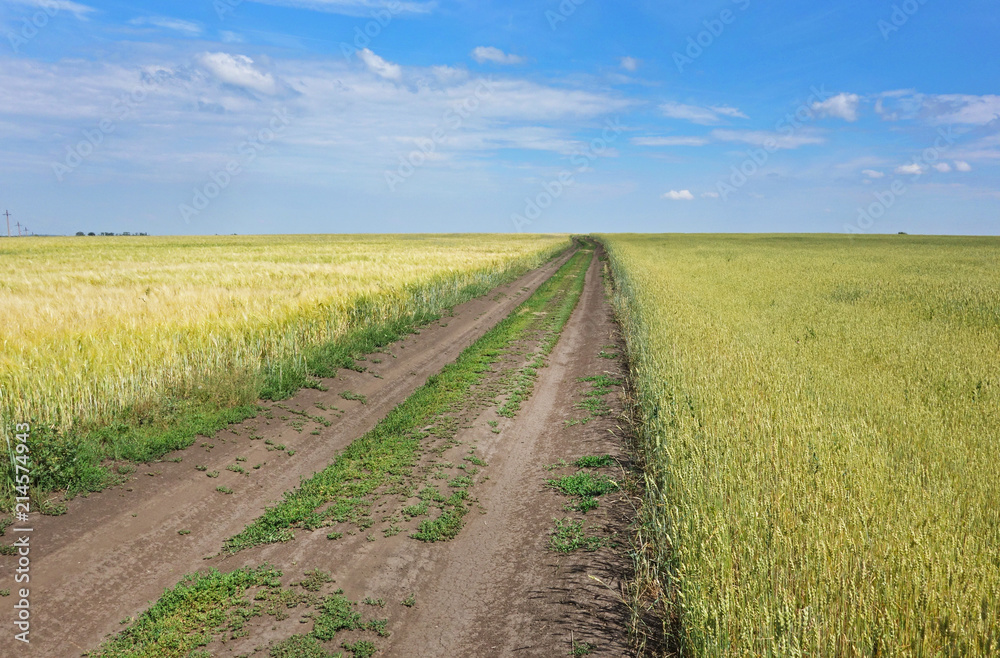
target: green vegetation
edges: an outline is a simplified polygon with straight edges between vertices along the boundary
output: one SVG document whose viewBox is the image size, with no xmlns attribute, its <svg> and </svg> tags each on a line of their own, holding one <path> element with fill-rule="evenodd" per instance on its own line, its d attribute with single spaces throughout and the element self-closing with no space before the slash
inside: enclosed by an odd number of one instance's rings
<svg viewBox="0 0 1000 658">
<path fill-rule="evenodd" d="M 342 399 L 352 401 L 358 401 L 363 404 L 367 404 L 367 398 L 365 395 L 359 394 L 354 393 L 348 390 L 344 390 L 340 395 Z"/>
<path fill-rule="evenodd" d="M 587 535 L 582 521 L 565 518 L 563 519 L 554 519 L 555 527 L 550 536 L 549 546 L 550 550 L 563 553 L 569 553 L 579 549 L 592 552 L 598 550 L 603 544 L 603 540 L 595 536 Z"/>
<path fill-rule="evenodd" d="M 578 501 L 570 507 L 584 513 L 600 506 L 597 497 L 619 490 L 619 486 L 614 480 L 602 475 L 596 476 L 587 471 L 582 471 L 572 475 L 547 481 L 547 485 L 558 490 L 565 495 L 576 497 Z M 595 459 L 603 462 L 602 458 Z"/>
<path fill-rule="evenodd" d="M 250 617 L 262 614 L 262 608 L 251 604 L 246 595 L 251 588 L 280 589 L 280 572 L 267 565 L 254 569 L 239 569 L 225 575 L 215 570 L 206 573 L 186 576 L 175 588 L 166 591 L 158 601 L 125 630 L 88 655 L 92 658 L 132 658 L 143 657 L 170 658 L 187 656 L 192 651 L 211 642 L 216 635 L 240 630 Z"/>
<path fill-rule="evenodd" d="M 613 457 L 609 455 L 604 455 L 602 456 L 584 456 L 577 459 L 574 463 L 575 466 L 579 468 L 591 468 L 595 469 L 600 468 L 615 466 L 617 463 Z"/>
<path fill-rule="evenodd" d="M 634 403 L 647 493 L 636 545 L 644 546 L 638 588 L 662 594 L 639 601 L 660 609 L 664 632 L 681 656 L 980 656 L 1000 654 L 1000 478 L 996 477 L 996 441 L 1000 431 L 1000 240 L 993 238 L 798 236 L 750 236 L 610 236 L 605 239 L 615 279 L 615 307 L 625 333 L 637 397 Z"/>
<path fill-rule="evenodd" d="M 589 413 L 583 418 L 566 421 L 568 425 L 584 425 L 595 418 L 610 415 L 611 409 L 604 397 L 613 391 L 613 388 L 622 384 L 620 380 L 604 375 L 582 378 L 578 381 L 590 383 L 591 387 L 584 395 L 584 399 L 574 406 Z"/>
<path fill-rule="evenodd" d="M 121 633 L 105 642 L 97 651 L 87 654 L 92 658 L 169 658 L 208 655 L 198 649 L 217 639 L 224 641 L 250 635 L 248 625 L 253 619 L 269 615 L 277 621 L 289 618 L 289 610 L 303 606 L 315 610 L 302 616 L 303 621 L 312 618 L 314 628 L 306 635 L 295 635 L 271 646 L 268 654 L 273 658 L 326 657 L 342 655 L 328 653 L 321 643 L 333 641 L 340 631 L 360 631 L 384 637 L 388 635 L 386 619 L 364 620 L 356 610 L 358 604 L 346 598 L 340 589 L 324 597 L 317 593 L 334 580 L 327 573 L 319 570 L 306 572 L 302 580 L 292 584 L 305 589 L 305 593 L 281 586 L 281 572 L 267 564 L 256 569 L 242 568 L 226 575 L 214 570 L 207 573 L 187 576 Z M 359 640 L 361 651 L 369 656 L 376 646 L 368 640 Z"/>
<path fill-rule="evenodd" d="M 456 492 L 442 504 L 442 511 L 439 517 L 433 520 L 429 519 L 422 521 L 417 532 L 410 536 L 416 539 L 427 542 L 445 541 L 454 538 L 462 528 L 463 518 L 468 511 L 465 501 L 468 495 L 465 490 Z"/>
<path fill-rule="evenodd" d="M 583 274 L 591 261 L 593 251 L 583 250 L 576 254 L 512 313 L 461 354 L 456 362 L 447 366 L 393 410 L 369 432 L 353 442 L 335 461 L 303 483 L 239 534 L 225 542 L 226 551 L 233 552 L 257 545 L 294 539 L 294 528 L 315 529 L 331 523 L 356 519 L 369 505 L 369 498 L 386 485 L 400 482 L 412 472 L 422 439 L 430 435 L 424 431 L 438 417 L 463 400 L 473 386 L 482 381 L 505 348 L 517 342 L 536 323 L 537 313 L 547 310 L 542 350 L 551 349 L 582 292 Z M 460 529 L 465 510 L 464 498 L 455 502 L 437 519 L 424 521 L 414 537 L 429 542 L 451 537 Z"/>
</svg>

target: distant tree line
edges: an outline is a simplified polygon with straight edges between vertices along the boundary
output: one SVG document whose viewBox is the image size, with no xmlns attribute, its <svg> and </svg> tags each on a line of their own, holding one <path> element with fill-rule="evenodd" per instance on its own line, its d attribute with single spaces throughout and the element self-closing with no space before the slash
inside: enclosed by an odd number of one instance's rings
<svg viewBox="0 0 1000 658">
<path fill-rule="evenodd" d="M 78 231 L 75 236 L 148 236 L 148 233 L 144 232 L 139 232 L 135 233 L 127 232 L 118 233 L 118 234 L 111 232 L 102 232 L 98 233 L 92 232 L 86 233 L 82 231 Z"/>
</svg>

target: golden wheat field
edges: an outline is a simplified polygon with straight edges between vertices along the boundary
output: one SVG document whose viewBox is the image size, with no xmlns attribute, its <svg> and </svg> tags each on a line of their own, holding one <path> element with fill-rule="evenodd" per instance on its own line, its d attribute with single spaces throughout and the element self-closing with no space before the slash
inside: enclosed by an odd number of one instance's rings
<svg viewBox="0 0 1000 658">
<path fill-rule="evenodd" d="M 648 489 L 642 529 L 651 566 L 662 589 L 666 631 L 684 656 L 980 656 L 1000 654 L 1000 481 L 997 454 L 1000 443 L 1000 239 L 956 238 L 809 236 L 618 236 L 603 236 L 617 280 L 616 306 L 626 333 L 635 381 Z"/>
<path fill-rule="evenodd" d="M 272 361 L 292 359 L 305 347 L 338 338 L 348 330 L 422 312 L 432 312 L 457 302 L 468 288 L 489 288 L 539 263 L 570 244 L 567 236 L 453 235 L 367 236 L 340 236 L 52 238 L 4 241 L 0 270 L 0 390 L 0 421 L 5 425 L 30 419 L 60 427 L 108 421 L 123 409 L 156 398 L 173 389 L 187 390 L 252 376 Z"/>
</svg>

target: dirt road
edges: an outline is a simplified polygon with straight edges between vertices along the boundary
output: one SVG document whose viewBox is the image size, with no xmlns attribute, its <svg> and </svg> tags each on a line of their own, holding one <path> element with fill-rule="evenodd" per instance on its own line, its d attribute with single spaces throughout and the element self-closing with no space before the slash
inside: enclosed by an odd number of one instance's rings
<svg viewBox="0 0 1000 658">
<path fill-rule="evenodd" d="M 600 414 L 591 415 L 580 405 L 591 385 L 579 380 L 600 375 L 621 378 L 620 344 L 602 286 L 600 261 L 595 257 L 587 271 L 583 295 L 526 401 L 513 419 L 478 406 L 462 415 L 457 433 L 422 459 L 420 472 L 428 479 L 468 473 L 475 508 L 452 541 L 423 543 L 398 530 L 407 499 L 387 497 L 377 505 L 381 523 L 370 532 L 350 532 L 334 543 L 324 531 L 298 532 L 295 541 L 247 549 L 233 556 L 219 555 L 220 546 L 302 479 L 321 468 L 509 312 L 555 271 L 564 258 L 482 298 L 455 308 L 453 314 L 381 352 L 368 357 L 366 373 L 345 371 L 325 383 L 330 391 L 306 390 L 268 412 L 139 470 L 127 485 L 71 502 L 68 516 L 36 519 L 32 557 L 33 615 L 31 649 L 11 655 L 69 656 L 95 649 L 105 635 L 122 630 L 121 620 L 137 616 L 185 574 L 210 566 L 225 572 L 244 565 L 274 564 L 291 582 L 313 568 L 331 573 L 350 600 L 367 600 L 387 623 L 377 647 L 384 656 L 559 656 L 581 647 L 593 655 L 626 655 L 625 612 L 616 595 L 625 572 L 623 557 L 630 508 L 620 495 L 611 495 L 581 518 L 600 549 L 563 554 L 549 549 L 555 519 L 569 516 L 566 499 L 545 483 L 577 470 L 565 464 L 585 455 L 610 455 L 625 461 L 615 429 L 621 389 L 615 386 Z M 301 631 L 308 617 L 251 619 L 248 633 L 220 638 L 205 648 L 213 655 L 247 655 Z M 472 452 L 481 468 L 463 463 Z M 337 636 L 337 642 L 355 637 L 349 632 Z"/>
</svg>

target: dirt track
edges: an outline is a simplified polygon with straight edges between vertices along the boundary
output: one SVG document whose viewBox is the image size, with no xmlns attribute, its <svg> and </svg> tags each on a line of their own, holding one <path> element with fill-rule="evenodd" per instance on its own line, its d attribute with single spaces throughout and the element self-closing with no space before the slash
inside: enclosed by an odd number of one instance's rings
<svg viewBox="0 0 1000 658">
<path fill-rule="evenodd" d="M 488 465 L 486 478 L 473 489 L 481 510 L 469 514 L 460 535 L 450 542 L 424 544 L 402 534 L 373 540 L 362 533 L 331 543 L 322 532 L 299 532 L 296 541 L 249 550 L 227 558 L 216 555 L 222 544 L 303 478 L 326 465 L 346 446 L 503 317 L 557 268 L 553 263 L 484 298 L 457 307 L 451 316 L 369 358 L 367 373 L 343 372 L 327 383 L 329 392 L 306 390 L 272 410 L 273 418 L 258 417 L 167 457 L 184 460 L 143 466 L 127 485 L 71 502 L 68 516 L 35 519 L 32 573 L 34 615 L 31 650 L 16 655 L 71 656 L 96 648 L 105 635 L 121 630 L 120 620 L 138 615 L 185 574 L 210 565 L 225 571 L 247 564 L 273 563 L 291 580 L 309 568 L 329 571 L 350 599 L 383 599 L 390 635 L 377 643 L 384 656 L 568 655 L 574 639 L 594 645 L 594 655 L 625 655 L 624 611 L 616 598 L 623 572 L 620 548 L 565 555 L 547 551 L 548 534 L 567 501 L 544 485 L 554 475 L 544 466 L 588 454 L 623 455 L 613 433 L 616 414 L 569 427 L 582 391 L 578 378 L 605 373 L 621 375 L 619 361 L 598 356 L 618 340 L 601 281 L 600 262 L 595 258 L 589 269 L 584 293 L 537 384 L 515 419 L 501 419 L 496 429 L 477 421 L 454 437 L 460 446 L 474 446 Z M 296 617 L 283 622 L 259 624 L 250 638 L 207 647 L 216 655 L 239 655 L 303 630 Z M 587 515 L 587 527 L 599 526 L 606 537 L 626 542 L 627 502 L 611 500 Z M 329 428 L 313 422 L 319 435 L 303 432 L 298 409 L 328 419 Z M 245 457 L 248 476 L 225 470 L 237 456 Z M 345 389 L 367 396 L 367 404 L 340 398 Z M 216 479 L 194 469 L 195 464 L 220 473 Z M 413 593 L 417 603 L 409 608 L 398 603 Z M 215 491 L 220 484 L 236 492 L 226 496 Z M 616 391 L 611 409 L 621 408 Z"/>
</svg>

